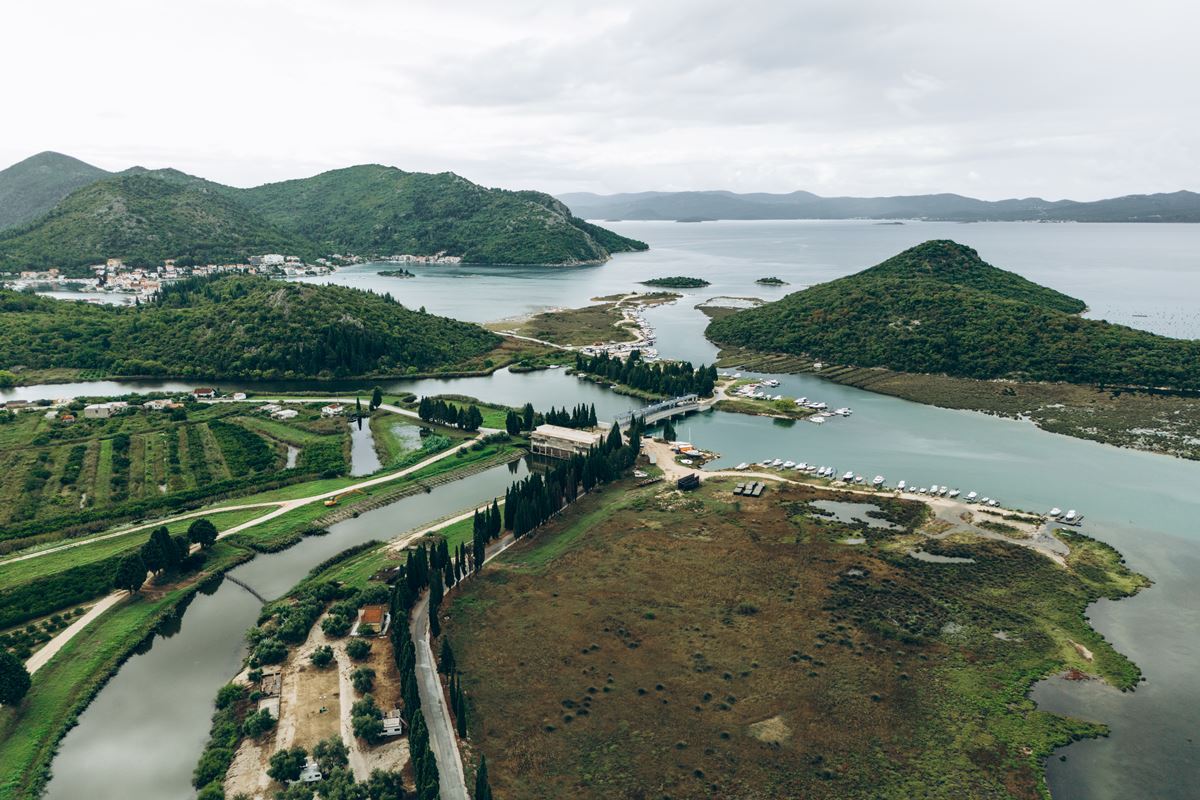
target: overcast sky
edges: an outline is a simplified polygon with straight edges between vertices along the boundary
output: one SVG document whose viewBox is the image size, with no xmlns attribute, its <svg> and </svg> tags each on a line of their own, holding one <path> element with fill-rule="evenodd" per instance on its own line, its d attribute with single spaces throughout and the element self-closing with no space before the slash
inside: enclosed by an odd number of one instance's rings
<svg viewBox="0 0 1200 800">
<path fill-rule="evenodd" d="M 453 171 L 488 185 L 556 192 L 705 189 L 871 195 L 952 191 L 990 199 L 1014 196 L 1089 198 L 1200 187 L 1200 6 L 1178 0 L 1044 0 L 966 1 L 647 0 L 643 2 L 342 0 L 206 0 L 202 2 L 57 0 L 4 4 L 0 11 L 0 108 L 4 109 L 0 159 L 5 165 L 50 148 L 110 169 L 173 166 L 217 181 L 246 186 L 363 162 L 378 162 L 418 171 Z"/>
</svg>

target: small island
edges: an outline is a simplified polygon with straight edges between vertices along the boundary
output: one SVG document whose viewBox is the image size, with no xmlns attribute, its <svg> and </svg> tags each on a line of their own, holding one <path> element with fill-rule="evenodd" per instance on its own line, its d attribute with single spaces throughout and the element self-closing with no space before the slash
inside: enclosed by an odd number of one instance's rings
<svg viewBox="0 0 1200 800">
<path fill-rule="evenodd" d="M 383 270 L 377 273 L 379 275 L 385 277 L 408 278 L 415 277 L 415 274 L 403 268 L 390 270 Z"/>
<path fill-rule="evenodd" d="M 710 282 L 700 278 L 684 276 L 671 276 L 673 277 L 655 278 L 640 282 L 644 285 L 658 287 L 675 288 L 702 288 L 710 285 Z"/>
<path fill-rule="evenodd" d="M 789 285 L 786 281 L 774 276 L 756 279 L 756 283 L 763 285 L 778 286 Z"/>
</svg>

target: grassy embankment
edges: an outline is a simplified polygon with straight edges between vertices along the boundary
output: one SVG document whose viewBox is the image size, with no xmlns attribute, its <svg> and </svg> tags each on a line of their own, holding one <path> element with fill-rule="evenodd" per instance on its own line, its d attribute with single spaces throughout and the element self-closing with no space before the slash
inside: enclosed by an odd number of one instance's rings
<svg viewBox="0 0 1200 800">
<path fill-rule="evenodd" d="M 516 546 L 453 596 L 447 626 L 472 704 L 473 746 L 487 754 L 492 785 L 502 796 L 764 797 L 1048 797 L 1041 760 L 1058 744 L 1104 732 L 1102 726 L 1039 712 L 1026 695 L 1034 680 L 1072 667 L 1128 689 L 1138 680 L 1139 671 L 1087 625 L 1084 609 L 1097 597 L 1125 597 L 1147 583 L 1126 569 L 1115 550 L 1085 537 L 1065 533 L 1073 551 L 1067 571 L 1029 549 L 957 535 L 944 544 L 923 539 L 924 506 L 899 500 L 882 502 L 882 514 L 901 528 L 894 532 L 837 523 L 808 505 L 814 499 L 860 498 L 809 488 L 770 488 L 762 499 L 733 498 L 730 481 L 713 480 L 690 496 L 657 486 L 636 490 L 624 485 L 581 500 L 527 543 Z M 962 564 L 927 564 L 904 554 L 917 543 L 929 552 L 973 558 Z M 841 544 L 847 536 L 866 537 L 864 546 Z M 1085 660 L 1074 643 L 1092 650 L 1094 661 Z"/>
</svg>

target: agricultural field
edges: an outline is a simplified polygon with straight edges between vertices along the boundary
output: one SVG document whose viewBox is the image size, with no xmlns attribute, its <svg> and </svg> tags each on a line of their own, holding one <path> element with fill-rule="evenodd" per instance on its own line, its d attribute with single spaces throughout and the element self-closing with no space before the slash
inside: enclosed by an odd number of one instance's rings
<svg viewBox="0 0 1200 800">
<path fill-rule="evenodd" d="M 1040 712 L 1025 694 L 1035 679 L 1071 668 L 1128 689 L 1139 680 L 1140 671 L 1088 626 L 1083 613 L 1090 601 L 1133 594 L 1148 581 L 1126 569 L 1116 551 L 1083 536 L 1062 532 L 1072 551 L 1066 570 L 1031 549 L 952 532 L 941 541 L 920 532 L 928 517 L 922 504 L 890 499 L 871 514 L 892 523 L 887 529 L 838 522 L 812 502 L 862 499 L 809 487 L 770 487 L 761 499 L 735 498 L 731 481 L 712 479 L 695 493 L 620 483 L 583 499 L 532 537 L 515 546 L 452 596 L 443 628 L 450 637 L 471 703 L 473 749 L 486 755 L 496 796 L 531 798 L 763 798 L 1048 797 L 1041 764 L 1055 745 L 1104 732 L 1101 726 Z M 910 548 L 967 560 L 933 564 L 908 556 Z"/>
<path fill-rule="evenodd" d="M 236 403 L 188 404 L 183 408 L 165 412 L 137 405 L 108 419 L 77 419 L 74 423 L 46 417 L 44 408 L 0 415 L 0 551 L 28 545 L 32 536 L 44 538 L 59 530 L 101 519 L 106 522 L 221 494 L 233 494 L 267 481 L 291 480 L 307 475 L 343 472 L 347 461 L 348 438 L 343 421 L 321 418 L 317 406 L 295 406 L 300 415 L 286 422 L 270 419 L 254 406 Z M 289 446 L 299 450 L 295 474 L 285 472 Z"/>
</svg>

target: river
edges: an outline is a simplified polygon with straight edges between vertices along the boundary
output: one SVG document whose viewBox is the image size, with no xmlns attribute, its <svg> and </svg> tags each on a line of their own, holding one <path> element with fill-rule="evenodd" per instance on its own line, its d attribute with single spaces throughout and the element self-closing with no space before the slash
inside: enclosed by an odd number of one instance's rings
<svg viewBox="0 0 1200 800">
<path fill-rule="evenodd" d="M 971 488 L 1023 508 L 1075 507 L 1087 516 L 1083 531 L 1113 545 L 1156 584 L 1133 599 L 1095 604 L 1088 613 L 1095 627 L 1142 667 L 1147 680 L 1131 695 L 1093 683 L 1042 682 L 1034 694 L 1045 709 L 1109 723 L 1112 737 L 1075 744 L 1048 763 L 1048 778 L 1056 799 L 1187 798 L 1200 783 L 1200 749 L 1195 720 L 1200 694 L 1193 667 L 1200 658 L 1200 464 L 1041 432 L 1029 424 L 974 413 L 933 408 L 803 376 L 778 376 L 783 394 L 801 395 L 854 409 L 854 416 L 818 425 L 720 413 L 693 416 L 678 426 L 680 436 L 723 454 L 716 467 L 771 457 L 808 461 L 899 479 Z M 903 224 L 774 222 L 684 224 L 647 222 L 611 224 L 617 231 L 650 241 L 650 252 L 620 255 L 606 266 L 565 269 L 412 266 L 417 278 L 401 280 L 377 276 L 388 265 L 361 265 L 320 280 L 391 292 L 408 305 L 477 321 L 585 303 L 590 297 L 635 289 L 637 280 L 666 275 L 696 275 L 713 282 L 677 303 L 648 311 L 662 355 L 707 363 L 716 351 L 702 336 L 706 319 L 691 306 L 712 295 L 778 297 L 801 286 L 856 271 L 927 238 L 952 238 L 978 248 L 986 260 L 1087 300 L 1092 315 L 1174 336 L 1200 336 L 1200 225 Z M 212 696 L 238 665 L 241 633 L 255 617 L 252 599 L 232 600 L 227 582 L 214 597 L 198 597 L 183 619 L 183 631 L 128 663 L 68 736 L 56 765 L 51 797 L 69 798 L 66 773 L 88 768 L 87 791 L 102 800 L 112 797 L 188 797 L 182 794 L 132 792 L 129 782 L 159 767 L 137 747 L 163 737 L 171 739 L 172 786 L 184 786 L 205 735 Z M 506 404 L 567 405 L 593 401 L 601 418 L 632 408 L 633 401 L 552 370 L 529 374 L 498 373 L 489 378 L 387 382 L 386 391 L 456 392 Z M 39 397 L 191 388 L 190 383 L 98 382 L 9 390 L 0 396 Z M 268 588 L 281 592 L 322 556 L 305 549 L 336 538 L 328 537 L 238 568 L 272 572 L 276 557 L 304 562 Z M 163 703 L 134 707 L 135 692 L 187 692 L 191 715 L 160 727 Z M 247 603 L 234 621 L 200 610 L 222 594 L 224 603 Z M 118 742 L 137 756 L 137 767 L 107 768 Z M 445 499 L 432 518 L 472 501 L 434 493 L 425 500 Z M 757 287 L 754 279 L 774 274 L 791 283 L 787 288 Z M 380 538 L 410 526 L 400 523 L 372 533 Z"/>
<path fill-rule="evenodd" d="M 246 647 L 243 635 L 256 621 L 261 605 L 249 592 L 231 581 L 223 581 L 215 593 L 198 595 L 185 610 L 181 622 L 154 639 L 149 649 L 129 659 L 79 718 L 79 725 L 64 738 L 46 794 L 47 800 L 184 800 L 196 796 L 189 779 L 207 737 L 215 691 L 239 671 Z M 229 573 L 265 597 L 280 597 L 321 561 L 351 546 L 372 539 L 385 540 L 456 510 L 500 496 L 511 483 L 528 473 L 524 463 L 515 461 L 433 489 L 331 526 L 328 536 L 307 538 L 294 547 L 280 553 L 260 555 Z"/>
</svg>

